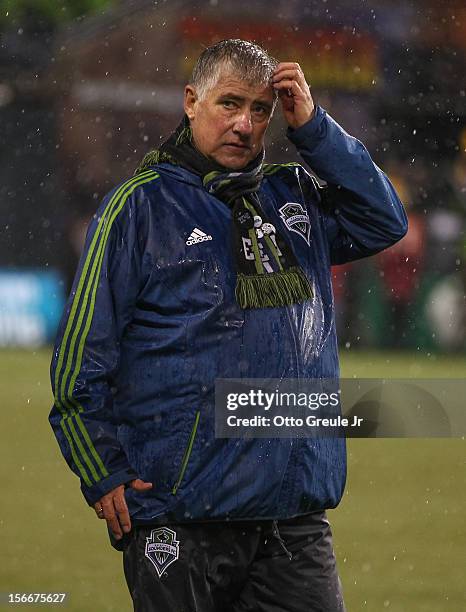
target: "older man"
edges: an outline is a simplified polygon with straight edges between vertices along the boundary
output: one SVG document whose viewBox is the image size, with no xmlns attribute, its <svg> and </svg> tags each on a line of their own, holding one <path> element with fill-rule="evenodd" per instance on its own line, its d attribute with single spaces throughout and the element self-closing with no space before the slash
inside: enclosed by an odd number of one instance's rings
<svg viewBox="0 0 466 612">
<path fill-rule="evenodd" d="M 59 331 L 52 367 L 55 402 L 50 419 L 67 461 L 80 478 L 85 499 L 106 522 L 117 547 L 123 550 L 125 573 L 136 610 L 223 612 L 229 610 L 337 611 L 344 607 L 325 509 L 337 506 L 344 488 L 346 464 L 344 440 L 338 438 L 225 440 L 214 437 L 214 386 L 216 378 L 337 378 L 338 361 L 329 266 L 376 253 L 400 239 L 406 231 L 406 217 L 394 190 L 361 143 L 344 132 L 314 101 L 298 63 L 277 63 L 263 49 L 247 41 L 227 39 L 203 51 L 185 90 L 185 117 L 168 141 L 145 157 L 134 177 L 110 191 L 92 222 L 70 300 Z M 278 97 L 289 128 L 287 135 L 312 170 L 329 185 L 323 191 L 300 164 L 264 165 L 264 137 Z"/>
</svg>

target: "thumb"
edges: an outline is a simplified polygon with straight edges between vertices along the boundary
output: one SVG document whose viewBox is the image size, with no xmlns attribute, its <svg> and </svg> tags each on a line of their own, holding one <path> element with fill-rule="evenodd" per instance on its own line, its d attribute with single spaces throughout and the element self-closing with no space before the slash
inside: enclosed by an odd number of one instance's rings
<svg viewBox="0 0 466 612">
<path fill-rule="evenodd" d="M 148 490 L 152 488 L 152 483 L 146 482 L 140 479 L 136 479 L 129 482 L 129 486 L 134 489 L 138 491 L 143 491 Z"/>
</svg>

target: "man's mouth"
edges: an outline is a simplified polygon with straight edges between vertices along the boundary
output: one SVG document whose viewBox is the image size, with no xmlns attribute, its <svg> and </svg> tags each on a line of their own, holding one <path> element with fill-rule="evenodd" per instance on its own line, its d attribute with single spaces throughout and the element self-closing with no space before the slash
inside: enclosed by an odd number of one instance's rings
<svg viewBox="0 0 466 612">
<path fill-rule="evenodd" d="M 246 150 L 250 149 L 250 146 L 242 143 L 225 143 L 225 145 L 223 146 L 238 148 L 236 149 L 242 150 Z"/>
</svg>

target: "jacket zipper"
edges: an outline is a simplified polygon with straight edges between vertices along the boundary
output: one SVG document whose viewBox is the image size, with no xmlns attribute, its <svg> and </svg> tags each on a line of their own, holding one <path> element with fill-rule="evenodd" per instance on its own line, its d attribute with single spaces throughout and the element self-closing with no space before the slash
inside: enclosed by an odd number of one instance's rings
<svg viewBox="0 0 466 612">
<path fill-rule="evenodd" d="M 175 495 L 183 479 L 189 460 L 191 454 L 194 441 L 199 421 L 200 415 L 200 411 L 197 411 L 194 423 L 191 432 L 187 446 L 184 453 L 180 470 L 178 478 L 172 489 L 172 494 Z"/>
</svg>

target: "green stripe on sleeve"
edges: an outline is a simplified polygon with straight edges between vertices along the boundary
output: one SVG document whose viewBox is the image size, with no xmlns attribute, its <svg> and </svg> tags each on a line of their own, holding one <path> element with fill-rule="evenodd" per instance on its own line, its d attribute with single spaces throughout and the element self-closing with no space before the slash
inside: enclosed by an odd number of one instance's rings
<svg viewBox="0 0 466 612">
<path fill-rule="evenodd" d="M 105 248 L 112 224 L 123 208 L 129 196 L 138 187 L 159 177 L 154 171 L 147 171 L 131 179 L 121 186 L 113 196 L 106 208 L 100 220 L 90 246 L 80 278 L 61 345 L 55 377 L 57 400 L 56 404 L 62 413 L 61 425 L 64 430 L 67 424 L 72 436 L 66 435 L 72 449 L 73 458 L 85 482 L 89 486 L 89 479 L 82 465 L 77 459 L 77 454 L 71 441 L 75 441 L 95 481 L 99 482 L 101 478 L 84 447 L 72 421 L 74 417 L 83 438 L 102 476 L 108 476 L 108 472 L 96 450 L 85 426 L 76 410 L 83 412 L 83 408 L 72 395 L 73 389 L 81 367 L 84 347 L 93 316 L 96 294 Z M 89 294 L 92 290 L 91 301 L 82 336 L 78 346 L 76 361 L 69 384 L 66 390 L 66 380 L 71 370 L 75 348 L 89 301 Z M 74 326 L 73 333 L 67 358 L 65 372 L 60 376 L 69 335 Z M 76 315 L 80 299 L 85 286 L 84 298 L 76 321 Z M 92 261 L 91 271 L 86 283 L 86 277 Z"/>
<path fill-rule="evenodd" d="M 124 206 L 126 200 L 137 187 L 158 177 L 158 175 L 143 179 L 132 185 L 112 214 L 102 236 L 92 268 L 91 273 L 91 279 L 87 286 L 77 325 L 72 338 L 73 350 L 80 330 L 89 299 L 89 294 L 91 294 L 90 306 L 88 311 L 83 333 L 79 342 L 76 363 L 74 367 L 73 374 L 68 385 L 68 389 L 64 388 L 64 397 L 71 398 L 73 389 L 82 363 L 82 356 L 86 339 L 89 331 L 93 316 L 99 277 L 106 246 L 112 225 Z M 71 366 L 72 360 L 69 354 L 67 366 Z M 65 380 L 68 372 L 66 371 L 61 381 Z"/>
<path fill-rule="evenodd" d="M 66 351 L 66 346 L 71 328 L 72 328 L 88 269 L 93 256 L 94 250 L 103 226 L 112 209 L 113 205 L 120 195 L 128 185 L 136 181 L 135 177 L 125 183 L 115 192 L 100 219 L 89 248 L 85 263 L 83 267 L 77 289 L 75 294 L 65 330 L 60 347 L 60 350 L 57 365 L 55 372 L 55 379 L 54 383 L 56 391 L 58 390 L 60 373 Z M 149 171 L 146 173 L 139 175 L 141 177 L 153 173 Z M 58 402 L 60 403 L 59 397 Z"/>
<path fill-rule="evenodd" d="M 72 437 L 76 444 L 80 452 L 82 457 L 90 472 L 95 482 L 96 482 L 100 479 L 98 474 L 79 437 L 74 426 L 72 419 L 72 415 L 68 415 L 65 419 L 65 425 L 67 424 Z"/>
<path fill-rule="evenodd" d="M 71 454 L 74 461 L 80 473 L 83 480 L 87 486 L 91 487 L 92 483 L 76 452 L 73 441 L 68 431 L 65 426 L 64 422 L 62 417 L 60 425 L 67 440 L 71 450 Z"/>
<path fill-rule="evenodd" d="M 82 364 L 82 357 L 86 340 L 92 321 L 99 278 L 106 246 L 112 225 L 124 206 L 126 200 L 137 187 L 158 177 L 158 175 L 150 177 L 138 177 L 140 180 L 130 186 L 132 187 L 124 195 L 116 206 L 104 230 L 92 267 L 90 277 L 91 281 L 87 285 L 77 325 L 74 332 L 69 352 L 74 351 L 74 347 L 82 325 L 82 321 L 89 301 L 89 294 L 91 294 L 90 304 L 85 323 L 83 333 L 79 342 L 75 365 L 67 388 L 61 389 L 64 401 L 71 412 L 75 415 L 78 426 L 87 444 L 89 450 L 103 477 L 109 476 L 105 467 L 93 444 L 82 420 L 75 412 L 76 407 L 80 413 L 84 411 L 83 407 L 71 396 Z M 66 382 L 67 371 L 61 380 Z M 70 366 L 72 361 L 68 359 Z"/>
</svg>

